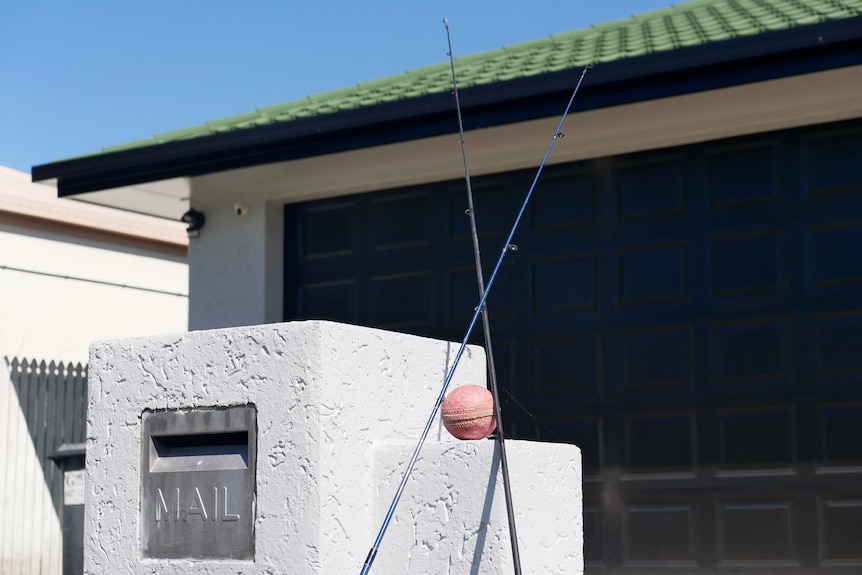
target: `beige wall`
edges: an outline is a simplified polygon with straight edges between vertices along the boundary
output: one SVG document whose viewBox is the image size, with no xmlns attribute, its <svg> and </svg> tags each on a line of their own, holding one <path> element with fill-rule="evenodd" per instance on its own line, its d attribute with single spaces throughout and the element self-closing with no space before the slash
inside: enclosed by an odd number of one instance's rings
<svg viewBox="0 0 862 575">
<path fill-rule="evenodd" d="M 187 266 L 184 262 L 113 250 L 109 246 L 69 243 L 58 236 L 36 237 L 22 235 L 18 229 L 0 225 L 0 267 L 0 293 L 0 354 L 12 357 L 81 362 L 86 362 L 90 343 L 96 340 L 131 337 L 186 330 L 188 309 Z"/>
<path fill-rule="evenodd" d="M 183 224 L 56 198 L 54 188 L 30 183 L 28 175 L 0 167 L 0 243 L 0 356 L 86 363 L 90 343 L 96 340 L 131 337 L 185 331 L 188 324 L 188 267 L 183 253 L 186 240 Z"/>
</svg>

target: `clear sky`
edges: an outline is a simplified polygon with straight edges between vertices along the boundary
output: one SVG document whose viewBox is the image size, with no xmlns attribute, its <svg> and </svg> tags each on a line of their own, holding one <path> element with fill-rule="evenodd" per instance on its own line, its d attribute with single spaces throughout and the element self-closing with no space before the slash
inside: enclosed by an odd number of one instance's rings
<svg viewBox="0 0 862 575">
<path fill-rule="evenodd" d="M 449 18 L 455 56 L 481 52 L 668 6 L 671 0 L 519 0 L 371 0 L 367 2 L 339 0 L 0 0 L 0 164 L 25 172 L 37 165 L 205 122 L 447 60 L 447 44 L 442 18 Z"/>
</svg>

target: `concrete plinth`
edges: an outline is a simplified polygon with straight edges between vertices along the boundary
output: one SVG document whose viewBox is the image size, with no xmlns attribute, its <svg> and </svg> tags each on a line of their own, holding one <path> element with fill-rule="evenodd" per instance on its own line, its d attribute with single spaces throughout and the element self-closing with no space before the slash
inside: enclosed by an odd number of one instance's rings
<svg viewBox="0 0 862 575">
<path fill-rule="evenodd" d="M 327 322 L 310 321 L 209 331 L 94 344 L 90 352 L 85 537 L 85 572 L 91 574 L 311 574 L 358 573 L 457 351 L 458 344 Z M 511 571 L 505 511 L 493 441 L 458 442 L 436 422 L 372 569 L 374 575 L 414 573 L 486 574 Z M 525 573 L 578 573 L 583 571 L 579 451 L 574 447 L 509 441 L 508 446 Z M 249 495 L 253 552 L 225 559 L 230 550 L 211 548 L 203 558 L 185 550 L 181 534 L 166 558 L 154 558 L 141 542 L 141 531 L 169 528 L 234 529 L 247 518 L 239 496 Z M 168 424 L 159 439 L 142 439 L 142 421 L 155 414 L 194 413 L 197 422 L 216 421 L 219 441 L 228 442 L 228 453 L 196 436 L 186 444 L 178 431 L 195 426 Z M 237 493 L 213 482 L 213 469 L 224 463 L 227 475 L 242 473 L 243 461 L 254 463 L 254 493 Z M 485 382 L 484 351 L 470 347 L 464 355 L 451 385 Z M 231 451 L 231 444 L 244 439 L 223 409 L 236 406 L 251 406 L 256 414 L 248 450 Z M 155 471 L 187 482 L 188 488 L 155 492 L 142 475 Z M 198 413 L 214 407 L 217 415 Z"/>
</svg>

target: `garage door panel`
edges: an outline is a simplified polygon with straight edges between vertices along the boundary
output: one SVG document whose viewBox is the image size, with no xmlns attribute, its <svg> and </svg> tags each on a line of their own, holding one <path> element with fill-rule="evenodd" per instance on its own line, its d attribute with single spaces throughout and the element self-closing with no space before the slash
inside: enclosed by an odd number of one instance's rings
<svg viewBox="0 0 862 575">
<path fill-rule="evenodd" d="M 663 567 L 673 569 L 684 567 L 694 568 L 698 566 L 698 537 L 696 529 L 697 517 L 697 502 L 693 500 L 663 503 L 629 503 L 624 506 L 622 521 L 624 565 L 632 567 Z"/>
<path fill-rule="evenodd" d="M 371 277 L 369 281 L 369 315 L 372 325 L 390 329 L 425 327 L 433 325 L 433 274 L 423 272 Z M 411 302 L 411 305 L 403 305 L 405 300 Z"/>
<path fill-rule="evenodd" d="M 803 182 L 812 201 L 816 203 L 831 202 L 845 200 L 849 197 L 859 197 L 862 193 L 862 164 L 859 160 L 859 152 L 862 148 L 862 134 L 857 128 L 816 135 L 803 139 Z"/>
<path fill-rule="evenodd" d="M 593 173 L 580 170 L 564 169 L 557 168 L 546 172 L 537 187 L 529 207 L 531 230 L 534 236 L 544 236 L 546 241 L 552 241 L 554 237 L 560 237 L 568 243 L 571 239 L 571 235 L 560 235 L 567 232 L 584 233 L 585 229 L 595 227 L 597 220 L 597 208 L 596 187 Z"/>
<path fill-rule="evenodd" d="M 801 562 L 795 539 L 798 503 L 792 500 L 780 500 L 724 499 L 719 501 L 717 517 L 718 523 L 718 550 L 719 566 L 726 567 L 774 568 L 799 566 Z"/>
<path fill-rule="evenodd" d="M 492 247 L 496 250 L 502 247 L 501 242 L 508 235 L 514 219 L 511 190 L 517 186 L 511 177 L 492 177 L 484 179 L 474 179 L 471 185 L 477 230 L 484 249 Z M 472 240 L 466 192 L 466 184 L 462 183 L 449 187 L 448 201 L 449 238 L 450 243 L 468 243 Z"/>
<path fill-rule="evenodd" d="M 602 508 L 597 505 L 585 505 L 583 514 L 584 526 L 584 533 L 583 554 L 585 563 L 590 567 L 597 568 L 602 564 L 604 557 L 602 518 Z"/>
<path fill-rule="evenodd" d="M 299 308 L 303 317 L 309 319 L 317 319 L 340 318 L 343 322 L 354 323 L 359 323 L 358 304 L 359 295 L 357 282 L 353 280 L 333 281 L 335 282 L 310 283 L 304 286 L 300 292 Z"/>
<path fill-rule="evenodd" d="M 534 340 L 532 347 L 533 369 L 533 391 L 539 404 L 553 404 L 562 396 L 570 396 L 574 394 L 598 395 L 602 389 L 602 372 L 601 368 L 602 338 L 600 333 L 585 333 L 572 336 L 564 336 L 541 338 Z"/>
<path fill-rule="evenodd" d="M 449 307 L 447 315 L 448 321 L 460 328 L 466 329 L 479 301 L 479 294 L 475 263 L 465 263 L 451 268 L 447 272 L 447 287 Z M 512 321 L 514 312 L 513 291 L 513 265 L 510 261 L 502 265 L 498 272 L 486 301 L 491 320 L 492 334 L 498 333 L 493 327 L 507 324 Z M 490 280 L 493 266 L 483 264 L 483 274 L 486 285 Z"/>
<path fill-rule="evenodd" d="M 851 384 L 858 383 L 862 374 L 862 316 L 862 310 L 853 309 L 849 310 L 811 315 L 809 321 L 810 352 L 813 384 L 819 387 L 842 383 Z"/>
<path fill-rule="evenodd" d="M 819 473 L 840 473 L 856 476 L 858 481 L 862 482 L 862 402 L 832 402 L 815 405 L 815 423 L 817 442 L 817 464 Z"/>
<path fill-rule="evenodd" d="M 658 412 L 624 415 L 621 420 L 623 441 L 622 466 L 623 480 L 661 480 L 695 478 L 697 464 L 695 414 L 693 410 Z"/>
<path fill-rule="evenodd" d="M 711 300 L 724 306 L 742 300 L 751 303 L 752 297 L 762 304 L 766 300 L 783 299 L 789 295 L 789 267 L 787 241 L 787 232 L 781 229 L 767 229 L 710 237 L 708 252 L 709 262 L 708 269 Z"/>
<path fill-rule="evenodd" d="M 714 386 L 727 388 L 737 386 L 747 386 L 750 393 L 752 386 L 764 386 L 763 393 L 775 392 L 774 386 L 788 387 L 792 386 L 792 323 L 789 317 L 764 317 L 741 320 L 713 322 L 710 327 L 710 347 L 711 351 L 710 378 Z"/>
<path fill-rule="evenodd" d="M 678 573 L 799 574 L 862 571 L 862 397 L 862 210 L 862 122 L 845 128 L 816 127 L 547 167 L 514 239 L 520 250 L 508 253 L 488 301 L 502 403 L 508 436 L 579 444 L 583 454 L 587 572 L 618 574 Z M 286 281 L 285 318 L 320 317 L 456 340 L 462 338 L 478 299 L 463 180 L 287 206 Z M 487 279 L 535 172 L 530 170 L 473 179 Z M 481 323 L 469 341 L 482 343 Z"/>
<path fill-rule="evenodd" d="M 371 253 L 412 248 L 429 248 L 433 245 L 432 226 L 433 214 L 431 193 L 427 189 L 412 193 L 382 198 L 376 198 L 369 203 L 369 247 Z"/>
<path fill-rule="evenodd" d="M 659 304 L 691 304 L 690 251 L 689 241 L 675 241 L 627 246 L 620 249 L 618 259 L 619 270 L 618 305 L 621 310 L 637 306 L 653 306 Z"/>
<path fill-rule="evenodd" d="M 620 387 L 622 392 L 686 389 L 694 387 L 695 355 L 693 328 L 689 325 L 659 325 L 651 328 L 632 330 L 622 330 L 619 335 L 618 363 L 622 367 Z"/>
<path fill-rule="evenodd" d="M 862 514 L 862 498 L 855 497 L 850 498 L 834 497 L 824 497 L 818 499 L 819 547 L 819 559 L 821 565 L 832 567 L 832 571 L 838 571 L 842 567 L 850 569 L 854 572 L 862 568 Z"/>
<path fill-rule="evenodd" d="M 716 477 L 729 477 L 760 476 L 777 474 L 782 475 L 793 474 L 797 472 L 796 413 L 792 406 L 767 406 L 753 407 L 749 406 L 716 410 L 717 446 Z"/>
<path fill-rule="evenodd" d="M 538 315 L 577 311 L 597 311 L 599 303 L 599 254 L 594 251 L 535 258 L 531 260 L 532 280 L 530 287 L 530 298 L 532 302 L 532 313 Z"/>
<path fill-rule="evenodd" d="M 315 206 L 302 211 L 299 216 L 299 224 L 294 230 L 298 228 L 299 236 L 299 248 L 300 258 L 306 261 L 327 258 L 350 257 L 357 255 L 360 250 L 357 240 L 357 217 L 356 202 L 340 202 L 329 205 Z"/>
<path fill-rule="evenodd" d="M 755 207 L 774 206 L 781 202 L 781 193 L 779 183 L 780 168 L 779 163 L 780 157 L 778 141 L 773 141 L 749 143 L 741 146 L 726 147 L 708 150 L 706 154 L 706 192 L 709 198 L 709 205 L 711 210 L 719 213 Z"/>
<path fill-rule="evenodd" d="M 677 219 L 687 215 L 688 202 L 686 196 L 684 159 L 681 155 L 672 157 L 646 158 L 621 164 L 616 171 L 617 201 L 617 214 L 620 222 L 629 222 Z"/>
<path fill-rule="evenodd" d="M 516 378 L 517 370 L 514 349 L 516 342 L 510 339 L 511 335 L 493 331 L 495 325 L 491 324 L 491 332 L 494 339 L 493 351 L 495 371 L 500 389 L 500 397 L 501 407 L 504 402 L 508 405 L 510 409 L 502 408 L 506 414 L 513 412 L 517 407 L 511 403 L 511 398 L 521 395 L 518 389 L 520 382 Z M 483 385 L 478 380 L 475 385 Z M 480 336 L 484 337 L 479 327 Z"/>
<path fill-rule="evenodd" d="M 808 290 L 813 293 L 830 293 L 849 290 L 862 291 L 862 219 L 852 221 L 842 221 L 810 227 L 807 232 L 807 248 L 809 272 Z"/>
</svg>

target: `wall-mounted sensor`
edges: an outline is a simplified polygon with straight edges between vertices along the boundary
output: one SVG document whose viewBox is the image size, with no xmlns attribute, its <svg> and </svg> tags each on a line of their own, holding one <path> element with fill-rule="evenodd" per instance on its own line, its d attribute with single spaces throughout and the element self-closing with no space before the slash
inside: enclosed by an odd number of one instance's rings
<svg viewBox="0 0 862 575">
<path fill-rule="evenodd" d="M 234 213 L 238 216 L 242 216 L 247 214 L 248 212 L 248 205 L 244 204 L 235 204 L 234 207 Z"/>
<path fill-rule="evenodd" d="M 188 237 L 192 238 L 200 236 L 200 231 L 204 226 L 206 220 L 204 214 L 192 208 L 182 215 L 181 221 L 188 224 L 187 231 Z"/>
</svg>

